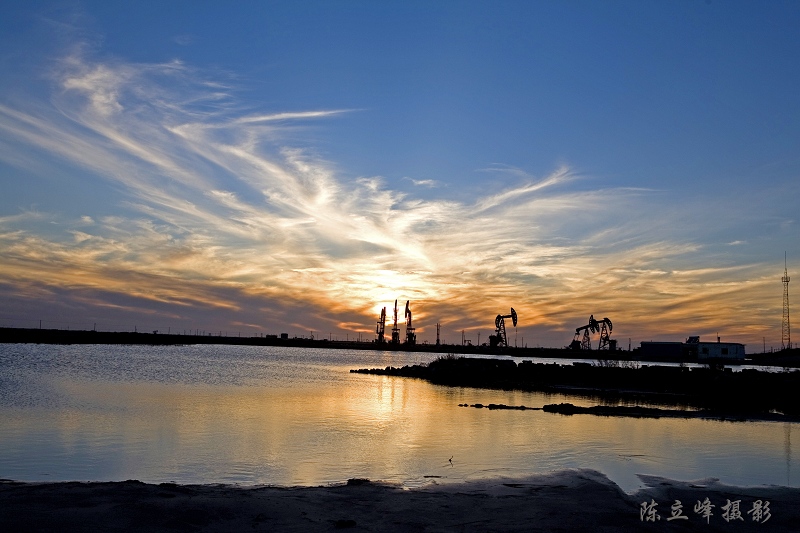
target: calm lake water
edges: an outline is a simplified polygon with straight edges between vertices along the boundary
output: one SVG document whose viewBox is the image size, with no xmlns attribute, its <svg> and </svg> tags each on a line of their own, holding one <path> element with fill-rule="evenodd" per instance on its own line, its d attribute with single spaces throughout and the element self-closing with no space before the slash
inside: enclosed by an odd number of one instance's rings
<svg viewBox="0 0 800 533">
<path fill-rule="evenodd" d="M 353 368 L 396 366 L 431 361 L 436 354 L 265 347 L 213 346 L 60 346 L 0 344 L 0 478 L 33 481 L 138 479 L 147 482 L 324 485 L 358 477 L 395 482 L 407 487 L 497 477 L 517 477 L 571 468 L 599 469 L 628 492 L 641 486 L 637 473 L 687 480 L 715 477 L 728 484 L 800 486 L 800 474 L 793 458 L 792 444 L 800 442 L 800 424 L 767 422 L 738 423 L 697 420 L 606 418 L 586 415 L 564 416 L 535 411 L 497 411 L 459 407 L 463 403 L 500 403 L 533 407 L 565 401 L 592 406 L 596 401 L 562 395 L 442 387 L 413 379 L 351 374 Z"/>
</svg>

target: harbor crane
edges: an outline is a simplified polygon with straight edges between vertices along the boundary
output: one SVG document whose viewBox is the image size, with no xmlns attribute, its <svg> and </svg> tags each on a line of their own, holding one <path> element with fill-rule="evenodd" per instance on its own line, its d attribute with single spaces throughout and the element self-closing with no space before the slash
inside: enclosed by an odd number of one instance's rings
<svg viewBox="0 0 800 533">
<path fill-rule="evenodd" d="M 512 307 L 509 315 L 502 315 L 498 314 L 495 319 L 496 331 L 495 335 L 490 335 L 490 346 L 494 347 L 499 346 L 508 346 L 507 336 L 505 326 L 505 318 L 511 318 L 515 328 L 517 325 L 517 313 Z"/>
<path fill-rule="evenodd" d="M 405 309 L 406 327 L 406 341 L 405 341 L 407 345 L 412 345 L 416 344 L 416 338 L 415 329 L 412 325 L 412 314 L 409 305 L 410 301 L 407 301 Z"/>
<path fill-rule="evenodd" d="M 377 324 L 376 332 L 377 336 L 377 343 L 381 344 L 385 343 L 384 332 L 385 332 L 386 312 L 386 308 L 385 305 L 382 309 L 380 318 Z"/>
<path fill-rule="evenodd" d="M 591 350 L 591 334 L 599 332 L 600 334 L 599 350 L 603 350 L 608 349 L 613 350 L 612 346 L 616 347 L 616 341 L 611 342 L 610 336 L 613 326 L 609 318 L 605 317 L 599 321 L 594 319 L 593 315 L 590 315 L 589 324 L 576 328 L 574 338 L 569 347 L 575 350 Z"/>
<path fill-rule="evenodd" d="M 392 331 L 392 335 L 391 344 L 400 344 L 400 338 L 398 324 L 398 317 L 397 298 L 394 307 L 394 323 Z"/>
</svg>

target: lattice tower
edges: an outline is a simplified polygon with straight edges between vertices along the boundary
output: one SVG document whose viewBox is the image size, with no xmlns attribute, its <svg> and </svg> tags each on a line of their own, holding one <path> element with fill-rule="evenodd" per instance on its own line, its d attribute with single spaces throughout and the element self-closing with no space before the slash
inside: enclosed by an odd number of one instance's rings
<svg viewBox="0 0 800 533">
<path fill-rule="evenodd" d="M 782 332 L 782 349 L 791 349 L 790 323 L 789 302 L 789 293 L 788 288 L 790 280 L 786 264 L 786 256 L 785 259 L 785 267 L 784 276 L 781 278 L 784 286 L 783 297 L 783 309 Z"/>
</svg>

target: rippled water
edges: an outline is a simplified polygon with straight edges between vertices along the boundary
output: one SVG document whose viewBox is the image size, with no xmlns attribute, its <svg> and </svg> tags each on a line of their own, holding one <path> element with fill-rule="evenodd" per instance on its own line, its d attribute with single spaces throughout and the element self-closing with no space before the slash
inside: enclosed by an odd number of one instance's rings
<svg viewBox="0 0 800 533">
<path fill-rule="evenodd" d="M 314 485 L 333 483 L 359 476 L 411 486 L 501 476 L 522 476 L 567 468 L 595 468 L 629 491 L 641 486 L 637 472 L 687 480 L 714 477 L 731 484 L 800 486 L 800 479 L 792 455 L 792 443 L 800 438 L 797 424 L 762 422 L 738 423 L 697 420 L 608 418 L 585 415 L 565 416 L 535 411 L 497 411 L 459 407 L 463 403 L 501 403 L 534 407 L 564 401 L 590 406 L 591 400 L 560 395 L 443 387 L 413 379 L 351 374 L 350 368 L 398 366 L 432 360 L 436 354 L 265 347 L 215 346 L 61 346 L 0 344 L 0 477 L 28 481 L 137 479 L 148 482 Z"/>
</svg>

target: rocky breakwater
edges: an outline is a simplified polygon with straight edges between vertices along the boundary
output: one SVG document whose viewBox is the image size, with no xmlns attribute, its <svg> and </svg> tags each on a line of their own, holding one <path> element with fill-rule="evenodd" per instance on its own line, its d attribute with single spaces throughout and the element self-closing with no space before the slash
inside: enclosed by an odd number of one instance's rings
<svg viewBox="0 0 800 533">
<path fill-rule="evenodd" d="M 534 363 L 528 360 L 518 364 L 511 360 L 467 358 L 447 356 L 425 365 L 411 365 L 400 368 L 368 369 L 350 370 L 355 373 L 397 376 L 424 379 L 436 384 L 454 386 L 567 393 L 609 399 L 631 399 L 667 405 L 690 406 L 741 415 L 782 414 L 792 418 L 800 416 L 800 404 L 795 397 L 800 387 L 800 371 L 782 372 L 770 372 L 758 370 L 743 370 L 735 373 L 729 368 L 695 368 L 643 365 L 637 368 L 626 368 L 578 363 L 567 365 Z"/>
</svg>

